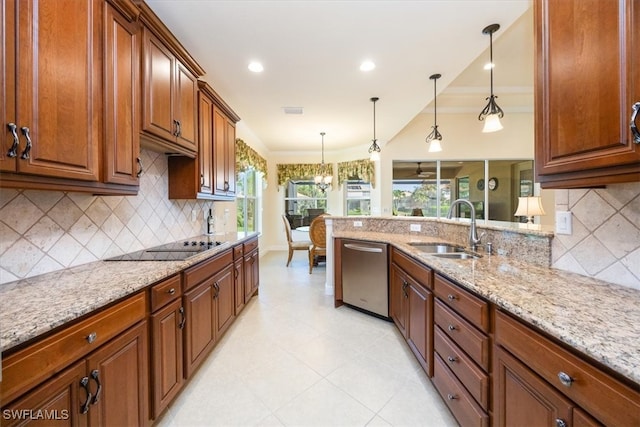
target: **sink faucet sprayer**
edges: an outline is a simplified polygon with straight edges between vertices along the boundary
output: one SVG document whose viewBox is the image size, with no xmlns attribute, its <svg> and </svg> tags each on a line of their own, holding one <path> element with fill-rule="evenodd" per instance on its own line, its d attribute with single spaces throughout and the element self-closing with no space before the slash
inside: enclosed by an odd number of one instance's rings
<svg viewBox="0 0 640 427">
<path fill-rule="evenodd" d="M 451 219 L 454 207 L 458 204 L 466 204 L 470 209 L 471 213 L 471 217 L 469 237 L 468 242 L 469 246 L 473 251 L 477 251 L 477 247 L 480 243 L 483 236 L 487 233 L 482 232 L 479 238 L 477 234 L 476 223 L 476 214 L 475 209 L 472 203 L 465 199 L 456 199 L 451 205 L 446 218 Z"/>
</svg>

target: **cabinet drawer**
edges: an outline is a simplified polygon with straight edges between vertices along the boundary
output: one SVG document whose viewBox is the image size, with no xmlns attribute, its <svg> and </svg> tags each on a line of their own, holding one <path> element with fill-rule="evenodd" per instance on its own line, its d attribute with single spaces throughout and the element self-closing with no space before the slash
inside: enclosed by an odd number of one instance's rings
<svg viewBox="0 0 640 427">
<path fill-rule="evenodd" d="M 434 282 L 434 292 L 437 297 L 464 317 L 475 326 L 485 332 L 489 332 L 489 307 L 487 302 L 475 296 L 439 275 L 436 275 Z"/>
<path fill-rule="evenodd" d="M 245 255 L 249 252 L 257 248 L 258 248 L 258 238 L 251 240 L 244 243 L 243 246 L 244 253 Z"/>
<path fill-rule="evenodd" d="M 141 320 L 145 319 L 146 307 L 146 293 L 142 292 L 111 307 L 89 317 L 2 359 L 2 381 L 0 385 L 0 401 L 8 402 L 37 384 L 59 372 L 71 363 L 86 355 Z"/>
<path fill-rule="evenodd" d="M 416 262 L 403 253 L 393 248 L 392 253 L 392 262 L 396 263 L 400 267 L 423 286 L 429 289 L 433 289 L 433 273 L 431 269 L 423 265 Z"/>
<path fill-rule="evenodd" d="M 436 299 L 435 304 L 434 320 L 444 333 L 473 359 L 478 364 L 486 371 L 488 370 L 489 360 L 489 338 L 449 308 L 440 300 Z"/>
<path fill-rule="evenodd" d="M 434 343 L 435 350 L 467 390 L 471 394 L 484 410 L 488 410 L 489 378 L 482 370 L 478 368 L 472 360 L 447 337 L 439 328 L 435 328 Z"/>
<path fill-rule="evenodd" d="M 461 426 L 468 426 L 485 427 L 489 425 L 489 419 L 487 414 L 483 411 L 451 372 L 447 368 L 444 362 L 437 353 L 434 358 L 434 372 L 433 383 L 446 404 L 454 416 Z"/>
<path fill-rule="evenodd" d="M 196 265 L 189 268 L 184 271 L 184 291 L 188 290 L 199 283 L 215 274 L 222 269 L 233 262 L 233 255 L 231 250 L 229 249 L 211 258 L 201 262 Z"/>
<path fill-rule="evenodd" d="M 495 343 L 504 347 L 539 375 L 605 425 L 638 425 L 640 418 L 640 393 L 627 386 L 548 339 L 500 311 L 496 311 L 495 322 Z M 573 379 L 565 385 L 560 380 L 561 372 Z"/>
<path fill-rule="evenodd" d="M 241 259 L 243 256 L 243 245 L 238 245 L 234 247 L 233 248 L 233 259 L 236 260 Z"/>
<path fill-rule="evenodd" d="M 150 294 L 151 298 L 151 311 L 154 312 L 176 298 L 180 297 L 182 293 L 181 288 L 181 280 L 180 275 L 176 275 L 157 284 L 151 287 Z"/>
</svg>

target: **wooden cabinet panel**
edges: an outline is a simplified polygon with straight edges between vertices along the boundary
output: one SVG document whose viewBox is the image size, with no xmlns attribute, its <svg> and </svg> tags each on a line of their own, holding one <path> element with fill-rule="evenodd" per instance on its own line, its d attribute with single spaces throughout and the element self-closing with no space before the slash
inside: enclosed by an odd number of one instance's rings
<svg viewBox="0 0 640 427">
<path fill-rule="evenodd" d="M 236 316 L 241 312 L 245 305 L 244 296 L 244 281 L 245 283 L 244 273 L 242 254 L 240 259 L 234 262 L 234 275 L 235 297 L 235 312 Z"/>
<path fill-rule="evenodd" d="M 429 291 L 413 280 L 410 280 L 409 285 L 406 290 L 408 294 L 408 327 L 407 342 L 423 368 L 428 375 L 432 377 L 433 343 L 433 295 Z"/>
<path fill-rule="evenodd" d="M 179 274 L 177 274 L 153 286 L 150 291 L 151 307 L 151 311 L 154 312 L 169 302 L 181 296 L 182 295 L 181 286 L 181 278 Z"/>
<path fill-rule="evenodd" d="M 464 387 L 447 368 L 440 356 L 436 354 L 434 358 L 434 375 L 432 380 L 434 385 L 448 407 L 460 425 L 464 427 L 468 426 L 485 427 L 489 426 L 489 417 L 478 405 L 472 397 L 468 393 Z"/>
<path fill-rule="evenodd" d="M 178 61 L 176 61 L 176 100 L 174 104 L 176 108 L 174 115 L 177 121 L 177 137 L 176 142 L 180 145 L 193 152 L 197 152 L 197 96 L 198 92 L 197 87 L 197 79 L 187 68 Z"/>
<path fill-rule="evenodd" d="M 407 276 L 396 264 L 392 263 L 390 270 L 389 294 L 390 302 L 389 306 L 390 310 L 390 316 L 403 336 L 403 337 L 407 338 L 408 330 L 408 294 L 405 289 L 409 286 Z"/>
<path fill-rule="evenodd" d="M 221 110 L 214 108 L 213 121 L 213 143 L 214 165 L 214 193 L 221 196 L 225 196 L 235 193 L 235 185 L 232 189 L 231 185 L 229 172 L 229 151 L 227 133 L 228 135 L 227 118 Z"/>
<path fill-rule="evenodd" d="M 634 0 L 601 1 L 597 0 L 536 0 L 535 5 L 536 78 L 535 111 L 536 145 L 535 149 L 536 179 L 545 188 L 564 188 L 594 186 L 618 182 L 636 182 L 640 180 L 640 146 L 634 143 L 629 124 L 633 104 L 640 101 L 640 60 L 637 53 L 640 46 L 640 8 Z"/>
<path fill-rule="evenodd" d="M 434 283 L 434 294 L 445 304 L 452 308 L 479 329 L 485 332 L 489 332 L 489 303 L 483 300 L 462 289 L 458 286 L 436 273 Z"/>
<path fill-rule="evenodd" d="M 103 181 L 121 184 L 138 185 L 142 165 L 140 163 L 139 116 L 140 92 L 139 88 L 140 50 L 141 31 L 138 24 L 129 20 L 119 13 L 109 4 L 105 2 L 105 136 L 104 140 Z"/>
<path fill-rule="evenodd" d="M 216 309 L 216 338 L 221 337 L 235 319 L 235 293 L 233 271 L 233 265 L 229 265 L 213 277 L 214 282 L 215 298 L 217 306 Z"/>
<path fill-rule="evenodd" d="M 504 427 L 517 425 L 540 426 L 564 425 L 571 425 L 571 417 L 573 404 L 513 357 L 501 348 L 497 347 L 494 354 L 494 425 Z"/>
<path fill-rule="evenodd" d="M 233 261 L 232 250 L 225 250 L 225 251 L 215 255 L 212 257 L 199 263 L 194 266 L 190 267 L 183 272 L 184 278 L 184 288 L 187 290 L 200 283 L 204 280 L 209 278 L 216 273 L 229 265 L 231 265 Z"/>
<path fill-rule="evenodd" d="M 184 310 L 182 306 L 182 299 L 177 299 L 152 315 L 152 372 L 153 419 L 157 418 L 179 392 L 184 384 L 183 365 L 183 330 L 186 319 Z"/>
<path fill-rule="evenodd" d="M 87 394 L 80 386 L 81 379 L 85 377 L 87 382 L 85 362 L 83 361 L 75 364 L 52 378 L 24 397 L 2 408 L 2 425 L 6 427 L 23 426 L 86 427 L 88 423 L 88 415 L 80 413 L 79 409 L 87 398 Z M 34 413 L 41 411 L 53 419 L 44 418 L 40 420 L 27 418 L 29 414 L 22 413 L 25 410 L 30 410 Z"/>
<path fill-rule="evenodd" d="M 214 324 L 217 315 L 216 311 L 216 305 L 214 301 L 214 291 L 213 284 L 214 280 L 211 278 L 206 280 L 184 295 L 184 304 L 186 319 L 185 332 L 185 377 L 190 378 L 194 371 L 206 357 L 210 349 L 214 346 L 216 338 Z"/>
<path fill-rule="evenodd" d="M 199 91 L 198 100 L 198 118 L 199 144 L 198 157 L 200 173 L 196 178 L 196 187 L 197 191 L 207 194 L 213 194 L 213 104 L 212 100 Z"/>
<path fill-rule="evenodd" d="M 149 424 L 149 392 L 148 373 L 149 367 L 148 356 L 147 325 L 146 321 L 132 328 L 125 333 L 119 336 L 90 355 L 87 360 L 87 372 L 95 386 L 95 394 L 91 408 L 88 413 L 91 426 L 144 426 Z"/>
<path fill-rule="evenodd" d="M 9 74 L 7 90 L 16 92 L 6 96 L 9 103 L 2 126 L 5 133 L 3 141 L 14 139 L 8 129 L 8 122 L 16 125 L 20 145 L 15 158 L 4 158 L 3 162 L 15 162 L 15 166 L 3 166 L 2 170 L 14 170 L 18 173 L 87 181 L 99 181 L 99 151 L 102 135 L 102 68 L 101 0 L 92 0 L 79 3 L 73 0 L 23 1 L 8 0 L 3 3 L 6 22 L 16 16 L 17 22 L 7 28 L 13 31 L 5 34 L 7 46 L 12 45 L 3 55 L 11 54 L 15 57 L 5 57 L 5 71 Z"/>
<path fill-rule="evenodd" d="M 246 304 L 258 290 L 259 284 L 259 253 L 257 248 L 248 253 L 245 252 L 244 259 L 244 268 L 245 290 L 245 302 Z"/>
</svg>

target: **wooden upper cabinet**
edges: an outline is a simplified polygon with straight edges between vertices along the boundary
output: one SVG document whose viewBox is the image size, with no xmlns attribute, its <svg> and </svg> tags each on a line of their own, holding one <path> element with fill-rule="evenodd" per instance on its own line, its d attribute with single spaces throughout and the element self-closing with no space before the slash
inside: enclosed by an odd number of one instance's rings
<svg viewBox="0 0 640 427">
<path fill-rule="evenodd" d="M 132 185 L 139 185 L 139 175 L 143 172 L 140 159 L 139 114 L 140 95 L 139 84 L 140 52 L 140 26 L 134 21 L 137 8 L 121 13 L 110 4 L 105 3 L 105 111 L 104 170 L 104 182 Z M 128 3 L 123 2 L 113 3 L 123 9 Z"/>
<path fill-rule="evenodd" d="M 4 132 L 2 156 L 0 160 L 2 170 L 34 175 L 89 181 L 99 181 L 99 151 L 102 134 L 102 68 L 101 0 L 78 2 L 74 0 L 5 0 L 3 4 L 3 26 L 5 33 L 3 50 L 4 98 L 3 126 Z M 15 154 L 7 154 L 12 147 L 17 140 Z M 15 125 L 15 135 L 11 130 Z"/>
<path fill-rule="evenodd" d="M 193 158 L 197 151 L 197 95 L 198 91 L 197 78 L 205 74 L 203 70 L 153 12 L 142 0 L 134 0 L 141 10 L 141 20 L 144 24 L 143 39 L 142 95 L 143 99 L 142 112 L 142 127 L 143 143 L 150 143 L 152 148 L 158 148 L 166 152 L 181 154 Z"/>
<path fill-rule="evenodd" d="M 535 117 L 536 141 L 535 154 L 537 179 L 544 188 L 561 188 L 590 187 L 619 182 L 640 182 L 640 144 L 634 142 L 630 124 L 634 105 L 640 101 L 640 4 L 635 0 L 535 0 L 536 81 L 535 102 Z M 636 118 L 636 125 L 640 127 L 640 118 Z"/>
<path fill-rule="evenodd" d="M 225 197 L 233 197 L 235 194 L 235 124 L 218 108 L 214 106 L 214 126 L 213 148 L 214 156 L 214 194 Z"/>
</svg>

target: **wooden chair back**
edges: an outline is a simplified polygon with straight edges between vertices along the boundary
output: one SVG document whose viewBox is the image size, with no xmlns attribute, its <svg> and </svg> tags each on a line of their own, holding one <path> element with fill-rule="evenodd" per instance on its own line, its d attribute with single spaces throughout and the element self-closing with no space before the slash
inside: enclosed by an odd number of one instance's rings
<svg viewBox="0 0 640 427">
<path fill-rule="evenodd" d="M 291 243 L 293 239 L 292 238 L 292 232 L 290 224 L 288 218 L 283 213 L 282 217 L 285 227 L 286 235 L 288 243 Z"/>
<path fill-rule="evenodd" d="M 326 227 L 324 219 L 325 216 L 329 215 L 325 213 L 320 215 L 314 219 L 311 223 L 309 233 L 310 239 L 314 246 L 320 248 L 324 248 L 326 245 Z"/>
</svg>

